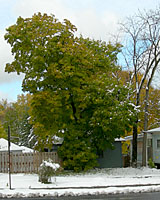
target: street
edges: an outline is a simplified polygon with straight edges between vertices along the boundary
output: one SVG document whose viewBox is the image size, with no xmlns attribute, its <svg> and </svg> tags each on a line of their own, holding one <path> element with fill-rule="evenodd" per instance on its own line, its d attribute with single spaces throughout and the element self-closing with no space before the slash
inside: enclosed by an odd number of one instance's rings
<svg viewBox="0 0 160 200">
<path fill-rule="evenodd" d="M 160 192 L 155 192 L 153 193 L 138 193 L 122 194 L 110 195 L 106 195 L 86 196 L 76 196 L 56 197 L 43 197 L 37 198 L 39 197 L 31 198 L 12 198 L 12 200 L 44 200 L 136 200 L 156 200 L 160 199 Z M 2 200 L 8 200 L 8 198 L 2 198 Z"/>
</svg>

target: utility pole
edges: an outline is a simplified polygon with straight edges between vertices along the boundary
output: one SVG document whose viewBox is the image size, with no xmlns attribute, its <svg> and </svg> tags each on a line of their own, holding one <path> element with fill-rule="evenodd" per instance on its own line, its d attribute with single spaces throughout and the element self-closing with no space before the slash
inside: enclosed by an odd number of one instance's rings
<svg viewBox="0 0 160 200">
<path fill-rule="evenodd" d="M 10 126 L 8 126 L 8 151 L 9 161 L 8 166 L 9 180 L 9 187 L 11 190 L 11 161 L 10 148 L 11 145 L 10 140 Z"/>
</svg>

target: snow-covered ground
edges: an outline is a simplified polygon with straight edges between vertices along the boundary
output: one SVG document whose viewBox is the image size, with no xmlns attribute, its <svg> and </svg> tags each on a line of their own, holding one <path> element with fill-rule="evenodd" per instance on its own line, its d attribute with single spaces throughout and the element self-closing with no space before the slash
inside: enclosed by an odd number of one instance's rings
<svg viewBox="0 0 160 200">
<path fill-rule="evenodd" d="M 11 174 L 11 182 L 12 190 L 9 189 L 9 178 L 8 174 L 0 174 L 0 198 L 5 197 L 20 197 L 47 196 L 78 195 L 84 195 L 109 194 L 124 193 L 135 192 L 145 192 L 160 191 L 160 170 L 156 169 L 144 168 L 137 169 L 133 168 L 117 168 L 113 169 L 109 169 L 97 170 L 88 173 L 73 175 L 69 175 L 53 177 L 51 184 L 43 184 L 38 181 L 38 175 L 34 174 Z"/>
</svg>

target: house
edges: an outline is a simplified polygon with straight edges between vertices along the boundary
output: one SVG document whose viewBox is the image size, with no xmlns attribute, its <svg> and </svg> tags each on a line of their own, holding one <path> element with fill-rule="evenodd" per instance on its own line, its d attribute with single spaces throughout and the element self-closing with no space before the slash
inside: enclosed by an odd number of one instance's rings
<svg viewBox="0 0 160 200">
<path fill-rule="evenodd" d="M 142 134 L 138 134 L 137 137 L 137 165 L 140 166 L 142 165 L 142 159 L 143 143 L 143 139 L 144 133 L 140 133 Z M 152 136 L 151 134 L 147 134 L 147 161 L 148 161 L 150 157 L 149 155 L 152 153 L 150 153 L 151 151 L 151 147 L 150 149 L 151 145 Z M 133 137 L 132 135 L 130 136 L 125 137 L 125 141 L 130 141 L 129 151 L 130 155 L 130 158 L 132 158 L 132 151 L 133 143 L 132 145 Z"/>
<path fill-rule="evenodd" d="M 155 166 L 156 164 L 159 169 L 160 167 L 160 127 L 158 128 L 152 129 L 145 132 L 144 134 L 147 134 L 147 139 L 151 147 L 151 153 L 153 154 L 149 155 L 148 154 L 148 158 L 151 157 L 153 162 L 155 163 Z M 151 135 L 152 136 L 150 140 L 149 139 L 148 135 Z"/>
<path fill-rule="evenodd" d="M 142 158 L 143 142 L 143 138 L 144 134 L 147 134 L 147 144 L 146 148 L 147 148 L 146 154 L 147 162 L 151 158 L 154 163 L 158 166 L 160 167 L 160 127 L 158 128 L 157 128 L 145 131 L 140 134 L 138 134 L 137 139 L 137 164 L 141 166 L 142 164 Z M 132 144 L 133 136 L 129 136 L 125 137 L 126 142 L 128 139 L 130 142 L 130 156 L 132 159 Z"/>
<path fill-rule="evenodd" d="M 123 167 L 123 163 L 122 148 L 122 142 L 125 141 L 123 138 L 116 138 L 113 145 L 114 147 L 114 149 L 107 149 L 103 151 L 102 155 L 99 155 L 99 158 L 97 159 L 99 166 L 99 168 L 110 168 Z"/>
<path fill-rule="evenodd" d="M 27 147 L 21 146 L 19 146 L 11 142 L 10 145 L 11 143 L 10 150 L 11 152 L 18 153 L 29 153 L 33 152 L 33 150 Z M 8 152 L 8 141 L 5 139 L 4 138 L 0 138 L 0 153 Z"/>
<path fill-rule="evenodd" d="M 44 148 L 44 151 L 47 152 L 57 152 L 58 150 L 58 146 L 59 148 L 62 144 L 64 140 L 64 139 L 55 135 L 56 136 L 53 136 L 52 140 L 53 139 L 52 143 L 53 143 L 52 149 Z"/>
</svg>

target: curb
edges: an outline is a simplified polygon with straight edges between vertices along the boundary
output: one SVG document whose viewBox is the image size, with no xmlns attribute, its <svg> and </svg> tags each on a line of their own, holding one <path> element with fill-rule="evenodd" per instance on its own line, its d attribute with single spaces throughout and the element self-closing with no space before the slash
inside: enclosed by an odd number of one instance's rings
<svg viewBox="0 0 160 200">
<path fill-rule="evenodd" d="M 28 189 L 35 190 L 43 189 L 46 190 L 53 190 L 51 189 L 55 190 L 68 189 L 101 189 L 115 187 L 120 187 L 118 188 L 122 187 L 120 188 L 125 187 L 136 187 L 151 186 L 160 186 L 160 182 L 159 184 L 143 184 L 127 185 L 118 185 L 102 186 L 96 186 L 86 187 L 88 186 L 84 187 L 80 187 L 82 186 L 76 187 L 58 187 L 42 188 L 32 188 L 32 187 Z"/>
</svg>

